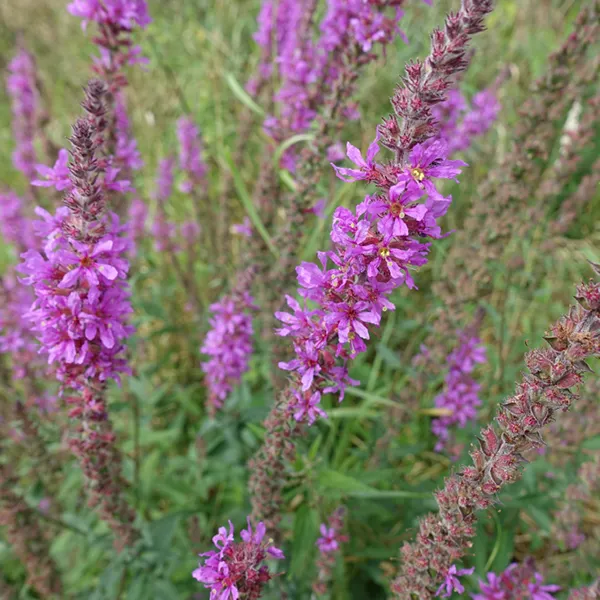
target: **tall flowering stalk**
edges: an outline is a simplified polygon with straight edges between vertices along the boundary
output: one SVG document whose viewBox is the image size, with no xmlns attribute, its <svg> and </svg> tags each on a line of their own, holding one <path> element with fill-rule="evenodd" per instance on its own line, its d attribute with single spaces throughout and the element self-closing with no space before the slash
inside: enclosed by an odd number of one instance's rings
<svg viewBox="0 0 600 600">
<path fill-rule="evenodd" d="M 131 522 L 134 516 L 123 498 L 124 487 L 120 472 L 120 458 L 107 412 L 105 387 L 109 380 L 119 380 L 121 374 L 130 372 L 124 353 L 124 339 L 133 332 L 127 321 L 131 309 L 126 278 L 129 265 L 125 255 L 129 248 L 117 216 L 108 211 L 105 192 L 107 163 L 101 156 L 106 125 L 106 83 L 93 79 L 88 86 L 83 104 L 88 116 L 75 122 L 71 139 L 70 186 L 64 200 L 65 208 L 58 209 L 55 218 L 38 209 L 44 221 L 38 224 L 38 234 L 44 238 L 43 253 L 31 250 L 23 254 L 24 262 L 19 269 L 25 274 L 24 283 L 32 286 L 36 299 L 28 314 L 41 346 L 40 351 L 48 356 L 71 406 L 69 414 L 75 427 L 70 440 L 70 447 L 79 459 L 88 484 L 91 506 L 99 506 L 101 517 L 107 521 L 117 536 L 117 545 L 124 548 L 134 536 Z"/>
<path fill-rule="evenodd" d="M 319 253 L 319 264 L 304 263 L 296 269 L 300 296 L 314 305 L 311 309 L 291 297 L 286 298 L 293 313 L 280 313 L 276 315 L 283 324 L 278 334 L 292 337 L 296 356 L 292 361 L 279 363 L 292 374 L 289 388 L 280 398 L 266 422 L 267 432 L 264 444 L 251 464 L 250 488 L 255 516 L 275 525 L 280 518 L 275 510 L 284 484 L 282 461 L 283 455 L 290 452 L 291 439 L 298 428 L 288 424 L 291 418 L 300 423 L 312 424 L 317 418 L 327 416 L 320 405 L 322 395 L 332 393 L 342 401 L 346 386 L 358 384 L 348 376 L 348 361 L 366 350 L 370 327 L 379 325 L 382 313 L 395 307 L 387 297 L 392 290 L 404 284 L 411 288 L 416 287 L 410 271 L 426 263 L 430 244 L 422 240 L 442 237 L 437 219 L 446 213 L 451 201 L 437 191 L 434 180 L 438 178 L 456 178 L 465 162 L 446 160 L 446 146 L 440 140 L 426 147 L 421 143 L 435 133 L 432 107 L 443 100 L 452 80 L 466 65 L 466 49 L 471 36 L 484 29 L 483 19 L 493 8 L 490 0 L 465 0 L 459 13 L 448 15 L 445 29 L 433 31 L 431 55 L 424 61 L 407 65 L 405 81 L 392 98 L 392 104 L 397 114 L 384 120 L 365 157 L 349 143 L 348 156 L 356 164 L 354 169 L 334 167 L 339 177 L 348 181 L 363 180 L 376 185 L 377 191 L 357 206 L 355 213 L 340 207 L 335 211 L 331 237 L 335 247 L 332 251 Z M 376 161 L 380 141 L 394 151 L 394 162 L 381 164 Z"/>
<path fill-rule="evenodd" d="M 132 35 L 135 29 L 145 29 L 151 22 L 146 0 L 73 0 L 67 7 L 68 12 L 74 16 L 80 18 L 84 29 L 92 22 L 97 25 L 97 32 L 93 39 L 99 51 L 99 56 L 94 57 L 93 71 L 100 78 L 105 81 L 108 87 L 105 102 L 107 109 L 107 125 L 105 133 L 106 153 L 113 156 L 113 166 L 128 176 L 130 171 L 140 168 L 142 164 L 134 141 L 130 134 L 123 89 L 128 85 L 124 69 L 127 65 L 146 64 L 147 60 L 142 54 L 141 48 L 133 43 Z M 121 215 L 126 213 L 127 197 L 117 197 L 113 202 L 116 212 Z"/>
<path fill-rule="evenodd" d="M 26 176 L 29 181 L 35 174 L 35 166 L 37 162 L 37 156 L 34 142 L 40 127 L 40 105 L 39 92 L 37 88 L 37 71 L 34 58 L 26 49 L 20 49 L 8 66 L 7 89 L 11 99 L 13 115 L 12 123 L 13 127 L 13 134 L 16 144 L 16 148 L 13 154 L 13 165 Z"/>
<path fill-rule="evenodd" d="M 338 507 L 331 515 L 327 523 L 321 524 L 320 529 L 321 537 L 317 540 L 316 544 L 319 550 L 319 555 L 317 559 L 317 576 L 312 586 L 313 592 L 318 596 L 322 596 L 328 593 L 331 583 L 334 568 L 338 557 L 341 552 L 341 545 L 349 540 L 343 533 L 345 527 L 346 511 L 344 507 Z"/>
<path fill-rule="evenodd" d="M 440 374 L 455 337 L 456 329 L 464 327 L 473 308 L 498 285 L 492 285 L 492 277 L 510 260 L 505 256 L 510 240 L 531 236 L 531 222 L 542 222 L 546 217 L 548 197 L 540 191 L 545 177 L 554 167 L 548 160 L 559 138 L 564 118 L 575 98 L 579 98 L 589 86 L 589 72 L 594 61 L 587 58 L 588 51 L 597 44 L 600 32 L 597 1 L 583 6 L 572 33 L 558 51 L 549 56 L 545 73 L 530 87 L 531 98 L 523 105 L 518 123 L 513 133 L 512 148 L 502 164 L 490 172 L 480 186 L 463 226 L 459 230 L 444 262 L 441 274 L 433 284 L 433 291 L 442 305 L 436 310 L 431 329 L 423 343 L 427 350 L 418 380 L 400 392 L 400 405 L 410 403 L 418 392 L 424 390 L 430 377 Z M 568 210 L 571 220 L 577 206 L 586 201 L 596 178 L 591 174 L 582 184 L 582 192 Z M 383 448 L 397 433 L 395 413 L 399 409 L 393 408 L 387 422 L 388 432 L 379 446 Z M 546 243 L 554 249 L 556 245 L 556 234 L 550 237 L 545 233 Z"/>
<path fill-rule="evenodd" d="M 398 25 L 403 15 L 403 0 L 379 0 L 371 2 L 330 0 L 315 39 L 306 31 L 312 23 L 310 10 L 314 10 L 314 2 L 309 1 L 299 25 L 293 23 L 286 29 L 289 33 L 281 44 L 282 84 L 274 99 L 280 104 L 280 117 L 269 117 L 265 123 L 266 129 L 280 141 L 302 132 L 310 132 L 312 138 L 299 153 L 292 147 L 283 156 L 284 166 L 294 171 L 295 189 L 292 193 L 275 194 L 272 190 L 267 194 L 259 186 L 257 200 L 262 196 L 279 197 L 285 211 L 285 218 L 274 239 L 281 258 L 268 270 L 267 301 L 274 307 L 280 307 L 282 293 L 291 288 L 296 250 L 318 200 L 317 187 L 325 168 L 324 156 L 335 151 L 336 137 L 347 119 L 357 119 L 359 114 L 351 99 L 362 69 L 377 58 L 375 49 L 384 48 L 399 36 L 407 40 Z M 293 12 L 279 5 L 284 18 L 292 19 Z"/>
<path fill-rule="evenodd" d="M 561 412 L 565 412 L 578 397 L 571 389 L 582 382 L 584 373 L 590 370 L 585 359 L 600 355 L 600 284 L 591 282 L 578 286 L 576 297 L 579 304 L 552 327 L 546 338 L 549 348 L 532 351 L 526 355 L 525 361 L 529 371 L 517 386 L 516 393 L 500 405 L 494 424 L 482 430 L 478 446 L 471 450 L 472 465 L 462 467 L 458 473 L 446 479 L 444 487 L 435 494 L 439 509 L 438 514 L 430 514 L 421 520 L 416 540 L 402 547 L 402 565 L 398 576 L 392 583 L 392 591 L 397 598 L 431 598 L 453 563 L 464 555 L 472 545 L 471 538 L 475 536 L 476 512 L 494 505 L 503 486 L 520 478 L 524 453 L 531 449 L 544 447 L 541 431 Z M 600 266 L 594 265 L 595 274 L 600 275 Z"/>
<path fill-rule="evenodd" d="M 253 351 L 252 339 L 253 333 L 252 312 L 257 309 L 248 290 L 254 277 L 254 269 L 250 268 L 239 280 L 231 294 L 210 306 L 212 316 L 210 320 L 210 329 L 200 350 L 211 358 L 202 364 L 208 388 L 208 411 L 213 416 L 220 409 L 235 385 L 240 381 L 242 376 L 248 369 L 249 359 Z"/>
<path fill-rule="evenodd" d="M 435 397 L 435 407 L 450 410 L 450 414 L 436 419 L 432 423 L 432 431 L 439 438 L 434 450 L 441 451 L 446 447 L 450 439 L 452 428 L 457 426 L 463 428 L 470 422 L 476 421 L 477 407 L 482 404 L 478 394 L 481 386 L 473 378 L 472 373 L 477 364 L 486 363 L 485 347 L 481 344 L 481 340 L 474 335 L 472 331 L 466 330 L 457 334 L 459 345 L 448 357 L 449 371 L 446 377 L 443 392 Z"/>
</svg>

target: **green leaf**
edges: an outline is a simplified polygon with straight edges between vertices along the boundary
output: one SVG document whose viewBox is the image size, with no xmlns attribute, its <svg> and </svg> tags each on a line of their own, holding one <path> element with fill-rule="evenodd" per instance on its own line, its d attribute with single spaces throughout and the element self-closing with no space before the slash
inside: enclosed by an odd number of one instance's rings
<svg viewBox="0 0 600 600">
<path fill-rule="evenodd" d="M 600 450 L 600 436 L 595 436 L 585 440 L 582 444 L 582 448 L 588 450 Z"/>
<path fill-rule="evenodd" d="M 538 524 L 545 532 L 550 532 L 552 525 L 552 521 L 548 513 L 538 507 L 534 505 L 530 505 L 527 507 L 527 511 Z"/>
<path fill-rule="evenodd" d="M 398 490 L 378 490 L 368 485 L 353 477 L 337 471 L 329 470 L 324 470 L 319 473 L 318 479 L 319 485 L 323 490 L 336 491 L 341 493 L 346 496 L 368 498 L 430 498 L 430 493 Z"/>
<path fill-rule="evenodd" d="M 231 173 L 240 201 L 252 223 L 273 255 L 277 258 L 279 254 L 270 236 L 260 218 L 251 197 L 239 172 L 235 166 L 228 150 L 224 148 L 223 153 L 223 161 Z"/>
<path fill-rule="evenodd" d="M 244 105 L 257 114 L 261 116 L 265 116 L 265 112 L 252 98 L 243 88 L 231 72 L 227 72 L 224 77 L 226 82 L 234 94 Z"/>
<path fill-rule="evenodd" d="M 148 525 L 148 529 L 152 538 L 154 549 L 160 551 L 166 551 L 170 545 L 176 530 L 181 514 L 172 514 L 158 520 L 154 521 Z"/>
<path fill-rule="evenodd" d="M 276 149 L 274 155 L 273 162 L 275 170 L 279 169 L 279 165 L 282 157 L 286 150 L 298 143 L 305 141 L 312 141 L 314 138 L 314 134 L 298 134 L 289 138 L 280 144 Z"/>
<path fill-rule="evenodd" d="M 295 514 L 294 526 L 293 548 L 290 569 L 291 576 L 299 576 L 307 571 L 311 567 L 315 544 L 318 535 L 319 517 L 317 511 L 306 505 L 301 505 Z"/>
</svg>

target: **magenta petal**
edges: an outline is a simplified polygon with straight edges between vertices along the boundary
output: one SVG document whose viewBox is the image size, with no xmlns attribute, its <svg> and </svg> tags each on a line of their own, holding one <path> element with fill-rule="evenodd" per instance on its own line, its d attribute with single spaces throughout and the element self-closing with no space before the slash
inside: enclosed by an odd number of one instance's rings
<svg viewBox="0 0 600 600">
<path fill-rule="evenodd" d="M 107 264 L 99 263 L 97 265 L 97 270 L 106 278 L 112 281 L 118 277 L 118 271 L 112 266 Z"/>
<path fill-rule="evenodd" d="M 80 268 L 76 268 L 67 272 L 57 287 L 64 289 L 69 288 L 76 284 L 79 278 L 80 272 Z"/>
</svg>

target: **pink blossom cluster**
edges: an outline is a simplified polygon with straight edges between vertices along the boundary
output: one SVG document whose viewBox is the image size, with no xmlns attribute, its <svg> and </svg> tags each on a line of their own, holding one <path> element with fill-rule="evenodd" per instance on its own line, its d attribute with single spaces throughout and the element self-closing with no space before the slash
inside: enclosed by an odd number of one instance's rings
<svg viewBox="0 0 600 600">
<path fill-rule="evenodd" d="M 146 0 L 75 0 L 67 6 L 67 10 L 74 16 L 82 19 L 82 26 L 86 28 L 89 22 L 95 22 L 98 26 L 98 35 L 94 38 L 94 42 L 98 47 L 100 53 L 99 57 L 94 58 L 94 71 L 108 83 L 112 91 L 116 92 L 126 84 L 122 69 L 125 65 L 144 64 L 148 61 L 141 55 L 141 48 L 131 42 L 131 33 L 136 27 L 144 29 L 151 23 Z"/>
<path fill-rule="evenodd" d="M 36 165 L 36 169 L 40 177 L 31 181 L 32 185 L 38 187 L 53 187 L 58 191 L 69 192 L 73 191 L 74 187 L 69 168 L 69 152 L 64 148 L 59 150 L 58 157 L 53 167 L 49 167 L 45 165 L 41 164 Z M 122 193 L 127 193 L 133 191 L 130 181 L 118 177 L 121 171 L 120 168 L 113 166 L 113 157 L 108 157 L 103 160 L 104 176 L 101 183 L 105 193 L 111 192 Z"/>
<path fill-rule="evenodd" d="M 33 299 L 30 291 L 19 283 L 9 270 L 0 280 L 0 353 L 10 355 L 12 359 L 13 375 L 14 379 L 22 379 L 35 368 L 40 366 L 37 362 L 38 345 L 31 334 L 29 321 L 25 316 L 31 306 Z"/>
<path fill-rule="evenodd" d="M 544 584 L 543 576 L 535 570 L 534 561 L 528 560 L 521 564 L 513 563 L 503 572 L 498 575 L 492 572 L 488 573 L 485 581 L 479 581 L 480 593 L 472 595 L 473 600 L 512 600 L 516 598 L 527 598 L 533 600 L 554 600 L 555 596 L 551 594 L 560 590 L 559 585 Z"/>
<path fill-rule="evenodd" d="M 175 168 L 176 164 L 174 156 L 168 156 L 160 160 L 157 171 L 155 196 L 158 206 L 152 223 L 151 230 L 154 240 L 155 249 L 160 252 L 167 251 L 174 253 L 183 249 L 180 240 L 185 241 L 185 246 L 189 248 L 193 247 L 200 237 L 201 229 L 197 221 L 193 219 L 177 224 L 167 217 L 166 206 L 173 193 L 176 177 Z M 182 179 L 178 189 L 187 194 L 202 194 L 206 182 L 207 166 L 202 156 L 203 150 L 203 144 L 201 134 L 199 129 L 190 117 L 183 117 L 177 121 L 177 134 L 179 145 L 179 168 Z"/>
<path fill-rule="evenodd" d="M 448 91 L 447 99 L 443 102 L 434 106 L 432 111 L 433 115 L 438 122 L 439 130 L 437 137 L 447 142 L 449 154 L 467 150 L 472 144 L 474 139 L 486 133 L 490 129 L 497 118 L 501 108 L 496 93 L 493 89 L 485 89 L 473 96 L 470 105 L 462 92 L 458 88 Z"/>
<path fill-rule="evenodd" d="M 70 140 L 72 147 L 69 180 L 60 186 L 65 190 L 64 206 L 57 210 L 55 216 L 38 207 L 35 212 L 43 219 L 35 224 L 36 233 L 43 241 L 41 245 L 22 254 L 24 261 L 18 268 L 25 276 L 22 281 L 33 288 L 35 300 L 26 316 L 30 319 L 32 328 L 41 344 L 40 352 L 47 355 L 49 363 L 56 363 L 56 373 L 63 386 L 79 390 L 91 385 L 100 386 L 108 379 L 119 379 L 119 373 L 130 372 L 123 355 L 125 338 L 133 332 L 127 321 L 131 310 L 127 277 L 129 264 L 124 255 L 130 250 L 130 243 L 116 215 L 107 210 L 106 190 L 128 190 L 129 182 L 116 180 L 118 170 L 111 167 L 111 159 L 101 156 L 104 139 L 102 134 L 107 123 L 105 100 L 109 88 L 102 80 L 92 80 L 88 86 L 83 106 L 89 116 L 76 122 Z M 66 157 L 66 150 L 60 156 Z"/>
<path fill-rule="evenodd" d="M 273 545 L 273 540 L 265 539 L 266 528 L 260 521 L 254 531 L 249 518 L 247 518 L 248 527 L 240 532 L 241 542 L 234 541 L 234 526 L 229 520 L 229 531 L 224 527 L 219 528 L 218 533 L 212 540 L 217 549 L 201 554 L 204 564 L 200 565 L 192 574 L 195 579 L 204 584 L 205 588 L 211 590 L 211 599 L 219 600 L 258 599 L 264 586 L 273 576 L 266 565 L 262 564 L 268 558 L 281 560 L 285 558 L 283 552 Z"/>
<path fill-rule="evenodd" d="M 443 235 L 437 220 L 446 213 L 452 197 L 445 197 L 436 189 L 436 179 L 455 179 L 465 162 L 447 159 L 447 147 L 439 140 L 426 146 L 416 144 L 405 164 L 387 164 L 375 162 L 379 147 L 377 138 L 370 146 L 365 159 L 357 148 L 348 143 L 348 156 L 357 166 L 353 169 L 334 166 L 338 176 L 345 181 L 363 180 L 375 184 L 379 190 L 359 204 L 354 212 L 342 207 L 335 210 L 331 235 L 333 250 L 318 253 L 319 263 L 302 263 L 296 270 L 302 304 L 288 295 L 287 302 L 292 312 L 279 312 L 275 315 L 284 325 L 276 331 L 279 335 L 292 337 L 296 356 L 292 361 L 279 363 L 280 368 L 291 371 L 294 400 L 291 405 L 295 420 L 311 423 L 326 414 L 319 406 L 323 394 L 334 393 L 343 399 L 346 386 L 359 383 L 349 377 L 347 367 L 349 360 L 366 351 L 366 340 L 370 339 L 369 328 L 379 326 L 383 312 L 395 309 L 388 297 L 393 290 L 405 284 L 411 289 L 416 287 L 410 271 L 427 263 L 430 244 L 423 240 L 439 238 Z"/>
<path fill-rule="evenodd" d="M 13 154 L 13 165 L 21 172 L 29 179 L 35 174 L 36 154 L 34 143 L 38 127 L 39 111 L 39 93 L 37 87 L 37 71 L 33 56 L 22 48 L 8 64 L 7 90 L 11 99 L 13 116 L 12 122 L 14 139 L 16 143 L 16 148 Z"/>
<path fill-rule="evenodd" d="M 36 245 L 36 239 L 32 224 L 30 219 L 26 218 L 24 202 L 20 196 L 11 190 L 0 191 L 0 229 L 4 242 L 14 245 L 18 251 L 23 251 Z"/>
<path fill-rule="evenodd" d="M 267 0 L 263 5 L 258 18 L 259 27 L 254 39 L 263 49 L 263 55 L 270 58 L 259 65 L 259 77 L 268 78 L 272 75 L 272 65 L 277 64 L 281 83 L 274 97 L 277 113 L 268 116 L 264 123 L 265 131 L 278 142 L 291 134 L 307 131 L 326 101 L 326 96 L 346 74 L 349 62 L 361 66 L 375 59 L 373 51 L 376 46 L 385 46 L 399 36 L 407 40 L 398 26 L 403 14 L 399 7 L 404 0 L 380 0 L 366 2 L 362 0 L 328 0 L 326 13 L 320 23 L 317 36 L 312 30 L 314 3 L 304 3 L 293 0 L 279 0 L 276 10 L 271 0 Z M 343 111 L 346 118 L 358 119 L 357 107 L 346 99 Z M 284 154 L 283 161 L 287 169 L 295 170 L 296 155 L 291 149 Z M 252 79 L 248 89 L 256 91 L 257 81 Z M 274 39 L 277 55 L 272 57 Z"/>
<path fill-rule="evenodd" d="M 451 414 L 432 420 L 432 430 L 438 439 L 435 448 L 436 452 L 442 451 L 449 441 L 451 428 L 456 427 L 463 428 L 470 422 L 475 421 L 477 414 L 477 407 L 482 404 L 478 394 L 481 386 L 473 379 L 472 374 L 477 364 L 483 364 L 486 360 L 485 347 L 481 344 L 481 340 L 466 331 L 457 333 L 459 345 L 447 358 L 449 369 L 444 385 L 444 391 L 435 398 L 435 407 L 449 410 Z"/>
<path fill-rule="evenodd" d="M 151 21 L 148 11 L 146 0 L 75 0 L 67 6 L 68 12 L 77 17 L 83 19 L 85 25 L 91 21 L 108 25 L 116 25 L 123 29 L 131 29 L 137 26 L 144 29 Z"/>
<path fill-rule="evenodd" d="M 252 311 L 257 309 L 251 296 L 246 290 L 241 290 L 223 298 L 218 302 L 211 305 L 210 329 L 201 348 L 201 352 L 209 356 L 209 360 L 202 364 L 202 368 L 206 376 L 206 382 L 209 393 L 208 404 L 212 413 L 221 407 L 233 388 L 240 380 L 242 376 L 248 369 L 248 363 L 253 349 L 252 338 L 253 334 L 252 317 Z"/>
<path fill-rule="evenodd" d="M 102 222 L 107 232 L 92 242 L 78 241 L 65 235 L 65 226 L 68 222 L 69 212 L 67 208 L 59 208 L 54 217 L 39 207 L 35 212 L 44 219 L 36 223 L 38 233 L 44 240 L 42 251 L 30 250 L 22 255 L 24 261 L 18 269 L 25 275 L 22 282 L 33 287 L 36 298 L 26 315 L 41 345 L 40 351 L 48 356 L 48 363 L 56 363 L 57 377 L 65 386 L 81 389 L 83 379 L 102 381 L 119 378 L 119 374 L 130 371 L 123 356 L 125 338 L 132 334 L 133 328 L 125 323 L 132 310 L 129 301 L 129 289 L 126 279 L 129 265 L 124 256 L 128 249 L 128 244 L 117 216 L 113 214 Z"/>
</svg>

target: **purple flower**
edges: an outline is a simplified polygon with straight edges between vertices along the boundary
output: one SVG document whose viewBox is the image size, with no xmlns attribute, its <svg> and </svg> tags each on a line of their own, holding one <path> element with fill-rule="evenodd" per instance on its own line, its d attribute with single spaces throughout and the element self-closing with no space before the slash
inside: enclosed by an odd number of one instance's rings
<svg viewBox="0 0 600 600">
<path fill-rule="evenodd" d="M 314 206 L 310 209 L 318 218 L 323 219 L 325 218 L 325 210 L 327 201 L 326 198 L 321 198 L 323 199 L 318 200 Z"/>
<path fill-rule="evenodd" d="M 318 391 L 311 394 L 305 392 L 301 392 L 294 390 L 295 399 L 293 405 L 293 416 L 298 421 L 307 421 L 309 425 L 313 424 L 318 416 L 325 418 L 327 418 L 326 412 L 321 409 L 319 405 L 321 400 L 321 395 Z"/>
<path fill-rule="evenodd" d="M 334 169 L 336 174 L 342 181 L 351 182 L 362 180 L 368 180 L 373 177 L 373 171 L 377 170 L 378 166 L 374 161 L 375 156 L 377 155 L 380 149 L 378 142 L 379 140 L 379 134 L 378 132 L 375 139 L 369 146 L 367 152 L 366 159 L 363 158 L 361 152 L 354 146 L 348 142 L 347 145 L 347 156 L 359 169 L 342 168 L 332 163 L 331 164 Z"/>
<path fill-rule="evenodd" d="M 213 550 L 199 555 L 205 560 L 192 574 L 195 579 L 204 584 L 205 588 L 211 590 L 211 598 L 223 600 L 251 597 L 258 598 L 264 585 L 272 578 L 268 570 L 262 563 L 266 558 L 285 559 L 284 554 L 281 550 L 272 545 L 272 540 L 264 540 L 266 529 L 263 523 L 259 522 L 254 531 L 249 518 L 247 518 L 248 528 L 239 532 L 243 542 L 235 542 L 233 525 L 229 521 L 229 532 L 223 527 L 219 528 L 219 532 L 213 539 L 217 552 Z"/>
<path fill-rule="evenodd" d="M 199 130 L 190 117 L 183 117 L 177 121 L 177 135 L 180 147 L 179 154 L 179 163 L 181 170 L 185 173 L 186 177 L 180 188 L 182 192 L 189 193 L 193 190 L 195 186 L 201 184 L 206 176 L 207 168 L 202 159 L 202 144 Z"/>
<path fill-rule="evenodd" d="M 457 570 L 456 566 L 452 565 L 446 574 L 444 583 L 439 587 L 436 593 L 436 597 L 441 596 L 443 598 L 447 598 L 451 596 L 454 590 L 460 594 L 464 593 L 464 587 L 460 582 L 458 578 L 460 576 L 473 574 L 475 568 Z M 445 593 L 441 593 L 445 588 Z"/>
<path fill-rule="evenodd" d="M 321 524 L 320 527 L 321 536 L 316 543 L 321 553 L 328 553 L 335 552 L 339 547 L 337 537 L 337 533 L 335 529 L 329 526 L 328 528 L 326 524 Z"/>
<path fill-rule="evenodd" d="M 513 600 L 513 598 L 530 598 L 534 600 L 555 600 L 550 592 L 560 591 L 560 587 L 556 585 L 543 585 L 543 576 L 535 571 L 535 564 L 531 558 L 520 564 L 513 563 L 503 572 L 498 575 L 492 572 L 486 575 L 487 582 L 479 581 L 480 593 L 472 595 L 473 600 Z"/>
<path fill-rule="evenodd" d="M 90 21 L 94 21 L 101 24 L 111 24 L 118 25 L 124 29 L 131 29 L 136 25 L 141 28 L 145 28 L 151 21 L 145 0 L 75 0 L 67 6 L 68 12 L 77 17 L 83 19 L 84 26 Z"/>
<path fill-rule="evenodd" d="M 138 149 L 136 140 L 131 136 L 130 129 L 130 124 L 125 104 L 123 99 L 120 95 L 115 104 L 116 138 L 116 146 L 114 159 L 117 166 L 127 172 L 139 169 L 144 165 Z"/>
<path fill-rule="evenodd" d="M 37 245 L 31 221 L 25 217 L 25 208 L 23 199 L 11 190 L 4 192 L 0 191 L 0 228 L 4 241 L 15 245 L 18 250 L 22 252 Z"/>
<path fill-rule="evenodd" d="M 100 283 L 100 275 L 104 280 L 114 281 L 119 274 L 119 270 L 114 266 L 110 264 L 110 253 L 114 242 L 108 238 L 91 247 L 76 241 L 70 242 L 76 252 L 64 251 L 61 255 L 61 262 L 66 266 L 77 265 L 68 270 L 58 285 L 59 288 L 69 289 L 75 287 L 81 279 L 85 280 L 90 287 L 96 288 Z"/>
<path fill-rule="evenodd" d="M 246 215 L 242 223 L 232 225 L 231 228 L 232 233 L 239 235 L 242 235 L 249 238 L 252 237 L 252 229 L 250 219 Z"/>
<path fill-rule="evenodd" d="M 161 160 L 159 163 L 156 180 L 156 186 L 155 197 L 162 202 L 166 202 L 172 194 L 174 181 L 174 157 L 168 157 Z"/>
<path fill-rule="evenodd" d="M 53 168 L 39 164 L 35 167 L 39 175 L 45 179 L 36 179 L 31 182 L 33 186 L 48 187 L 54 187 L 58 191 L 68 190 L 72 189 L 72 185 L 68 166 L 69 156 L 67 149 L 60 149 L 57 159 Z"/>
<path fill-rule="evenodd" d="M 422 197 L 422 192 L 419 188 L 414 186 L 407 190 L 407 182 L 402 181 L 390 188 L 388 198 L 374 201 L 368 206 L 367 211 L 371 214 L 375 214 L 380 218 L 378 222 L 378 230 L 387 237 L 400 237 L 409 235 L 408 223 L 412 220 L 419 222 L 423 221 L 427 213 L 426 205 L 415 203 Z"/>
<path fill-rule="evenodd" d="M 446 101 L 434 107 L 433 114 L 438 121 L 439 129 L 438 138 L 444 141 L 447 145 L 449 154 L 459 151 L 465 151 L 470 147 L 474 139 L 486 133 L 497 119 L 501 107 L 496 96 L 495 91 L 486 89 L 476 94 L 473 98 L 470 106 L 460 90 L 451 90 Z"/>
<path fill-rule="evenodd" d="M 251 311 L 255 310 L 252 297 L 244 290 L 238 290 L 210 307 L 212 314 L 210 321 L 211 328 L 207 335 L 200 351 L 211 358 L 202 364 L 202 368 L 206 375 L 209 392 L 208 404 L 211 412 L 221 408 L 228 395 L 239 381 L 248 368 L 248 362 L 253 350 L 252 339 L 253 333 Z"/>
<path fill-rule="evenodd" d="M 148 216 L 148 208 L 145 202 L 136 195 L 131 202 L 128 211 L 128 225 L 132 244 L 136 243 L 146 236 L 146 223 Z"/>
<path fill-rule="evenodd" d="M 477 407 L 482 404 L 478 394 L 480 387 L 471 375 L 477 364 L 483 364 L 486 360 L 486 353 L 480 339 L 466 331 L 458 333 L 459 345 L 448 357 L 449 371 L 444 383 L 444 391 L 435 398 L 435 404 L 437 408 L 449 409 L 450 414 L 433 420 L 432 425 L 432 430 L 439 439 L 434 449 L 439 452 L 445 447 L 450 437 L 450 431 L 452 427 L 464 428 L 468 422 L 475 420 L 477 413 Z"/>
<path fill-rule="evenodd" d="M 456 181 L 456 177 L 461 171 L 460 167 L 468 165 L 462 160 L 447 160 L 447 145 L 441 140 L 435 140 L 428 144 L 418 144 L 411 150 L 409 164 L 400 177 L 407 182 L 424 190 L 435 199 L 442 199 L 443 197 L 437 190 L 431 179 L 435 178 L 452 179 Z"/>
<path fill-rule="evenodd" d="M 527 587 L 531 595 L 531 600 L 554 600 L 554 597 L 548 592 L 556 592 L 560 590 L 560 586 L 551 584 L 549 585 L 543 585 L 543 576 L 539 573 L 535 573 L 534 576 L 535 581 L 528 584 Z"/>
<path fill-rule="evenodd" d="M 36 154 L 34 143 L 35 137 L 38 131 L 39 95 L 37 88 L 37 70 L 33 56 L 22 48 L 8 64 L 7 88 L 11 101 L 13 118 L 12 125 L 16 148 L 13 154 L 13 165 L 29 179 L 35 175 Z"/>
</svg>

